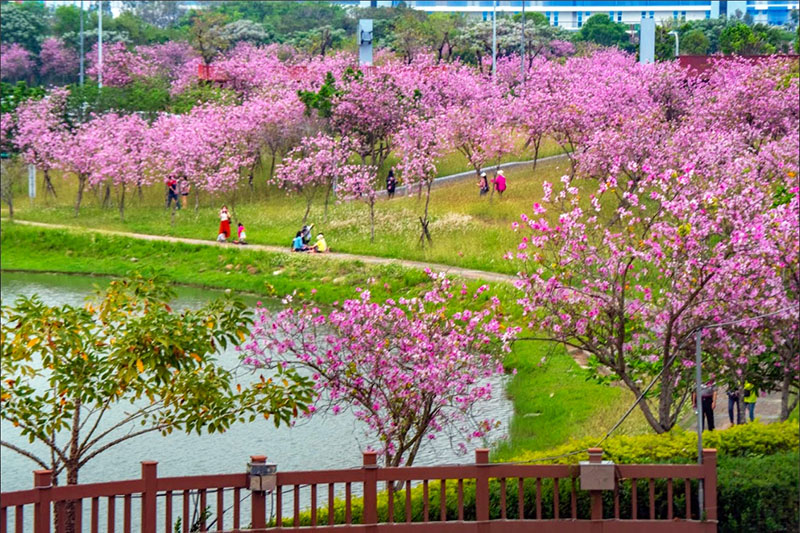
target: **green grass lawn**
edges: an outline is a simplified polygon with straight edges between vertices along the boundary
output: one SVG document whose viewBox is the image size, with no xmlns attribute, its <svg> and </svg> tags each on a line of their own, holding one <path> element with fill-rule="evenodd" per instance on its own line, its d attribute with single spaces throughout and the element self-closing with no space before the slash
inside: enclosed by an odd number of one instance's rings
<svg viewBox="0 0 800 533">
<path fill-rule="evenodd" d="M 519 220 L 520 213 L 530 211 L 533 202 L 541 200 L 543 180 L 557 181 L 568 169 L 568 161 L 560 159 L 541 163 L 534 172 L 529 167 L 507 171 L 508 189 L 503 197 L 479 197 L 477 185 L 471 179 L 433 190 L 430 208 L 433 245 L 423 249 L 418 246 L 419 222 L 424 203 L 415 196 L 379 200 L 376 206 L 376 241 L 370 244 L 368 207 L 363 202 L 350 202 L 331 206 L 326 219 L 321 194 L 313 206 L 309 220 L 315 224 L 315 230 L 324 232 L 329 244 L 335 251 L 358 254 L 411 259 L 514 274 L 519 266 L 501 259 L 505 251 L 516 249 L 520 236 L 510 229 L 511 223 Z M 32 205 L 25 196 L 27 183 L 18 184 L 16 217 L 20 219 L 135 232 L 178 236 L 213 240 L 216 236 L 218 227 L 217 211 L 222 203 L 232 204 L 234 199 L 201 195 L 201 208 L 177 212 L 173 222 L 169 212 L 164 209 L 164 189 L 160 185 L 146 188 L 141 200 L 135 191 L 128 191 L 125 221 L 121 220 L 117 208 L 102 208 L 100 196 L 92 192 L 87 193 L 78 217 L 73 217 L 74 179 L 53 178 L 59 197 L 44 199 L 41 184 L 38 196 Z M 288 245 L 291 239 L 302 224 L 305 202 L 275 189 L 261 186 L 251 193 L 245 184 L 237 194 L 234 222 L 242 221 L 245 225 L 250 243 Z M 9 213 L 4 205 L 3 217 Z"/>
<path fill-rule="evenodd" d="M 542 451 L 561 445 L 569 440 L 590 436 L 604 435 L 620 418 L 635 399 L 631 392 L 622 387 L 598 384 L 567 354 L 563 346 L 541 342 L 517 341 L 506 362 L 507 368 L 516 368 L 517 374 L 507 387 L 507 392 L 514 402 L 515 414 L 509 429 L 509 439 L 501 444 L 494 452 L 492 458 L 497 461 L 508 461 L 525 451 Z M 650 432 L 650 428 L 640 411 L 635 410 L 615 433 L 620 434 L 637 434 Z"/>
</svg>

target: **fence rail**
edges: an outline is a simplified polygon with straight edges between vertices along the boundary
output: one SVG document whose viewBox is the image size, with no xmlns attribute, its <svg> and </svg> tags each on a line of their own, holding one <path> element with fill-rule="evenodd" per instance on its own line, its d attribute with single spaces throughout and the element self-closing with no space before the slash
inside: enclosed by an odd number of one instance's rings
<svg viewBox="0 0 800 533">
<path fill-rule="evenodd" d="M 365 452 L 361 469 L 283 472 L 263 475 L 266 456 L 251 456 L 251 473 L 158 478 L 156 462 L 143 461 L 141 479 L 67 486 L 52 486 L 50 470 L 34 471 L 34 489 L 0 494 L 0 533 L 31 531 L 35 533 L 99 531 L 188 532 L 195 526 L 201 531 L 277 531 L 302 529 L 322 533 L 347 530 L 370 532 L 436 532 L 513 533 L 527 531 L 535 524 L 536 531 L 559 533 L 593 533 L 630 531 L 708 533 L 717 531 L 716 472 L 716 450 L 704 450 L 703 465 L 614 465 L 602 461 L 602 449 L 589 449 L 590 461 L 579 465 L 547 465 L 488 463 L 488 450 L 476 450 L 476 463 L 454 466 L 379 468 L 375 452 Z M 698 509 L 697 489 L 700 482 L 706 488 L 703 509 Z"/>
</svg>

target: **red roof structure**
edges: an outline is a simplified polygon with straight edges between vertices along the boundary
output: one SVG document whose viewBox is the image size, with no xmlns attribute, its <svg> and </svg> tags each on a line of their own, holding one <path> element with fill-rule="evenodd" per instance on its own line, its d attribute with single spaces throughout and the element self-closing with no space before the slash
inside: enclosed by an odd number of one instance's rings
<svg viewBox="0 0 800 533">
<path fill-rule="evenodd" d="M 749 56 L 727 55 L 714 55 L 710 56 L 706 55 L 683 55 L 678 57 L 678 61 L 681 67 L 689 68 L 696 76 L 707 77 L 710 71 L 716 63 L 734 60 L 743 59 L 756 62 L 778 58 L 797 61 L 800 56 L 796 55 L 779 54 L 773 55 L 755 55 Z"/>
<path fill-rule="evenodd" d="M 210 65 L 201 64 L 198 65 L 198 78 L 202 80 L 217 82 L 224 82 L 229 80 L 225 74 L 215 67 Z"/>
</svg>

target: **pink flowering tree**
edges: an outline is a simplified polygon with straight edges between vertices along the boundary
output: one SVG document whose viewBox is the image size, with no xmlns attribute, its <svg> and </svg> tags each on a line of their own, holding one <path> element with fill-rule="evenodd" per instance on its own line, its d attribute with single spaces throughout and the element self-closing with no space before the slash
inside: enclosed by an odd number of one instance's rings
<svg viewBox="0 0 800 533">
<path fill-rule="evenodd" d="M 768 328 L 769 344 L 764 334 L 739 337 L 722 333 L 708 334 L 703 347 L 712 358 L 734 357 L 747 364 L 747 353 L 762 354 L 771 346 L 791 346 L 792 327 L 777 328 L 768 320 L 757 319 L 765 312 L 776 311 L 796 293 L 797 256 L 791 256 L 797 231 L 796 214 L 789 215 L 796 190 L 797 148 L 797 128 L 783 135 L 772 127 L 760 129 L 761 143 L 753 143 L 753 122 L 742 115 L 722 129 L 702 114 L 704 88 L 694 94 L 685 117 L 673 121 L 666 105 L 649 105 L 650 114 L 620 117 L 585 136 L 583 149 L 575 155 L 577 176 L 564 176 L 559 187 L 545 182 L 542 201 L 533 205 L 531 215 L 522 215 L 522 238 L 517 250 L 506 257 L 521 261 L 522 268 L 517 286 L 525 293 L 521 301 L 535 338 L 555 341 L 584 350 L 639 397 L 650 380 L 656 379 L 656 387 L 639 405 L 650 425 L 659 433 L 673 428 L 691 390 L 692 336 L 697 328 L 709 327 L 735 319 L 740 326 L 751 331 Z M 759 76 L 771 76 L 777 110 L 788 92 L 797 91 L 796 80 L 780 86 L 785 72 L 762 69 Z M 733 87 L 719 84 L 715 87 L 722 100 Z M 787 317 L 798 315 L 790 305 Z M 776 194 L 784 203 L 776 206 Z M 792 368 L 794 361 L 780 362 Z M 719 361 L 710 361 L 707 370 Z"/>
<path fill-rule="evenodd" d="M 39 100 L 29 99 L 19 106 L 17 110 L 17 124 L 13 141 L 21 153 L 26 162 L 35 166 L 43 173 L 45 197 L 49 194 L 56 198 L 56 192 L 50 177 L 50 172 L 57 167 L 64 143 L 67 138 L 67 129 L 63 120 L 68 92 L 64 89 L 57 89 L 52 91 L 45 97 Z"/>
<path fill-rule="evenodd" d="M 2 56 L 2 61 L 0 61 L 0 76 L 3 80 L 12 81 L 28 78 L 31 78 L 34 67 L 34 63 L 30 56 L 30 52 L 21 45 L 17 43 L 6 44 L 5 42 L 0 45 L 0 56 Z"/>
<path fill-rule="evenodd" d="M 459 430 L 469 438 L 483 438 L 497 424 L 492 420 L 473 420 L 471 416 L 475 404 L 491 397 L 492 389 L 488 379 L 503 374 L 502 358 L 516 332 L 515 328 L 507 328 L 500 317 L 498 299 L 493 297 L 483 309 L 448 312 L 450 305 L 474 307 L 486 285 L 470 295 L 464 286 L 459 292 L 443 274 L 432 275 L 433 287 L 418 298 L 373 302 L 369 291 L 360 291 L 359 297 L 323 311 L 309 304 L 274 313 L 264 309 L 258 309 L 251 341 L 245 345 L 245 363 L 259 369 L 280 364 L 304 369 L 312 374 L 319 396 L 315 409 L 325 407 L 335 414 L 348 410 L 367 427 L 367 435 L 376 439 L 386 466 L 412 465 L 423 442 L 449 430 Z"/>
<path fill-rule="evenodd" d="M 306 201 L 306 208 L 303 218 L 303 225 L 307 221 L 313 201 L 320 189 L 330 190 L 335 187 L 342 174 L 351 175 L 348 162 L 353 147 L 347 138 L 338 139 L 324 134 L 319 134 L 315 136 L 303 138 L 299 146 L 290 151 L 287 156 L 277 168 L 272 182 L 289 193 L 293 192 L 303 195 Z M 357 185 L 357 181 L 353 178 L 351 193 Z"/>
<path fill-rule="evenodd" d="M 429 209 L 431 189 L 434 180 L 437 174 L 436 160 L 444 154 L 448 146 L 447 141 L 448 137 L 445 122 L 436 118 L 425 119 L 420 117 L 411 117 L 406 124 L 395 136 L 395 141 L 401 160 L 398 165 L 400 178 L 410 192 L 416 184 L 420 191 L 425 190 L 425 200 L 423 214 L 419 218 L 421 229 L 419 241 L 420 246 L 424 246 L 426 242 L 432 245 L 432 240 L 429 229 Z"/>
<path fill-rule="evenodd" d="M 97 117 L 91 121 L 88 128 L 103 140 L 96 143 L 99 148 L 91 154 L 92 163 L 87 183 L 93 187 L 105 184 L 107 193 L 104 199 L 104 207 L 108 200 L 108 195 L 113 187 L 117 192 L 117 202 L 120 218 L 124 220 L 124 214 L 127 190 L 133 186 L 140 186 L 150 181 L 146 170 L 147 150 L 146 145 L 148 124 L 137 115 L 119 115 L 111 113 Z"/>
<path fill-rule="evenodd" d="M 74 216 L 78 216 L 87 184 L 97 163 L 96 153 L 101 149 L 105 140 L 100 136 L 98 131 L 91 128 L 92 122 L 86 122 L 81 124 L 73 130 L 65 134 L 60 141 L 57 160 L 53 168 L 60 170 L 65 178 L 68 174 L 72 174 L 77 178 L 78 184 L 74 208 Z"/>
<path fill-rule="evenodd" d="M 39 56 L 41 64 L 39 72 L 42 77 L 53 82 L 65 82 L 74 78 L 78 71 L 79 63 L 78 55 L 64 44 L 60 39 L 53 38 L 43 40 Z"/>
<path fill-rule="evenodd" d="M 149 58 L 130 51 L 123 41 L 104 45 L 103 54 L 103 82 L 105 86 L 121 87 L 129 84 L 136 78 L 147 78 L 157 76 L 159 72 L 159 66 Z M 87 57 L 87 75 L 94 78 L 98 78 L 99 70 L 99 65 L 97 61 L 97 45 L 95 44 Z"/>
</svg>

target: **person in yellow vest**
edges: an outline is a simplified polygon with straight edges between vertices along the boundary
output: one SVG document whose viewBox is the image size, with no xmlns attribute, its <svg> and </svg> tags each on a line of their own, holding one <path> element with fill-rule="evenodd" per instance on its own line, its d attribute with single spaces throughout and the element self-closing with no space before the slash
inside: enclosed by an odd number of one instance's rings
<svg viewBox="0 0 800 533">
<path fill-rule="evenodd" d="M 744 389 L 744 396 L 743 400 L 745 408 L 745 412 L 749 414 L 749 418 L 751 422 L 754 420 L 754 410 L 758 395 L 758 392 L 754 385 L 748 382 L 745 382 Z"/>
</svg>

